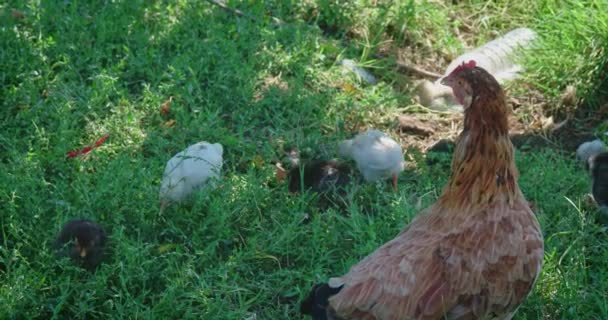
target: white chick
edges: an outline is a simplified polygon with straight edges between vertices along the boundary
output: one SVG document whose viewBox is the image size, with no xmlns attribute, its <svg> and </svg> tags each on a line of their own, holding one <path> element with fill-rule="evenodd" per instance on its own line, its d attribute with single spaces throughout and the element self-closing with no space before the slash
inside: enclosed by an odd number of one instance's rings
<svg viewBox="0 0 608 320">
<path fill-rule="evenodd" d="M 394 140 L 383 132 L 376 130 L 368 130 L 367 132 L 359 134 L 355 138 L 343 141 L 339 146 L 339 154 L 344 157 L 349 157 L 355 160 L 358 168 L 367 182 L 372 182 L 391 177 L 393 188 L 397 192 L 397 178 L 400 172 L 404 170 L 404 164 L 401 146 Z"/>
<path fill-rule="evenodd" d="M 580 145 L 577 149 L 576 154 L 578 160 L 584 163 L 588 163 L 589 159 L 593 156 L 607 151 L 606 147 L 602 140 L 596 138 L 596 140 L 585 142 Z"/>
<path fill-rule="evenodd" d="M 214 180 L 220 176 L 223 159 L 223 148 L 221 144 L 217 143 L 212 144 L 203 141 L 190 146 L 186 149 L 178 153 L 168 161 L 164 171 L 162 183 L 160 188 L 161 214 L 171 202 L 180 202 L 184 200 L 196 189 L 212 185 Z"/>
</svg>

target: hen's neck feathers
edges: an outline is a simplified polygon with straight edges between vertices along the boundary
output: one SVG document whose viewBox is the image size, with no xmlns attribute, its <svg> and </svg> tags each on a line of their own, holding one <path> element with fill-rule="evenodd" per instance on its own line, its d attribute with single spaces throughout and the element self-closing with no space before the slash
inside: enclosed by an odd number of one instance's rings
<svg viewBox="0 0 608 320">
<path fill-rule="evenodd" d="M 498 202 L 512 204 L 516 197 L 523 197 L 517 183 L 518 172 L 514 162 L 514 149 L 508 134 L 507 108 L 503 91 L 497 84 L 476 88 L 471 106 L 465 110 L 464 129 L 460 135 L 453 155 L 451 176 L 438 203 L 453 208 L 472 207 L 488 205 Z"/>
</svg>

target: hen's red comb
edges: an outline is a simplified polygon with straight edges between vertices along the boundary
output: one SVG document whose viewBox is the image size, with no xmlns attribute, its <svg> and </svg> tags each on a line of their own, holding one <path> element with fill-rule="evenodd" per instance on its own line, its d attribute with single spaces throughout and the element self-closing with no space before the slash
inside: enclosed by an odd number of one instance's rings
<svg viewBox="0 0 608 320">
<path fill-rule="evenodd" d="M 462 64 L 458 65 L 451 73 L 452 74 L 468 69 L 472 69 L 476 67 L 476 62 L 473 60 L 469 60 L 471 61 L 465 62 L 463 60 Z"/>
</svg>

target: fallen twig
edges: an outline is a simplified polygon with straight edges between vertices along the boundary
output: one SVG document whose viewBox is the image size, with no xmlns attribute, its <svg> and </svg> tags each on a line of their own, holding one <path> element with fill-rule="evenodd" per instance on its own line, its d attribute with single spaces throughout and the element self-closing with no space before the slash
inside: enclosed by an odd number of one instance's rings
<svg viewBox="0 0 608 320">
<path fill-rule="evenodd" d="M 402 62 L 397 62 L 397 66 L 401 69 L 403 69 L 407 72 L 415 73 L 423 76 L 432 78 L 437 79 L 442 77 L 443 75 L 430 71 L 421 68 L 416 66 L 408 65 Z"/>
<path fill-rule="evenodd" d="M 253 22 L 257 22 L 257 18 L 240 10 L 227 6 L 226 4 L 218 0 L 207 0 L 210 4 L 216 5 L 225 10 L 238 16 L 244 17 L 249 19 L 253 21 Z M 284 23 L 281 19 L 271 16 L 271 18 L 274 23 L 278 25 L 282 25 Z"/>
<path fill-rule="evenodd" d="M 396 109 L 396 111 L 400 113 L 419 112 L 431 113 L 435 114 L 444 115 L 452 115 L 457 114 L 457 113 L 450 111 L 442 111 L 429 108 L 417 103 L 405 107 Z"/>
<path fill-rule="evenodd" d="M 231 13 L 235 14 L 239 16 L 248 18 L 252 20 L 252 21 L 256 21 L 257 19 L 256 18 L 237 9 L 232 8 L 221 2 L 217 0 L 206 0 L 210 3 L 216 5 L 225 10 Z"/>
</svg>

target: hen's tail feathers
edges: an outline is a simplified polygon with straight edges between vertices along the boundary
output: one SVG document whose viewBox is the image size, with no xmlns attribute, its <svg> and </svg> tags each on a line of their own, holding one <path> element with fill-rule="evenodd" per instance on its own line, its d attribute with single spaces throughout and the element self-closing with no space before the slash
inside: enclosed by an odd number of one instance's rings
<svg viewBox="0 0 608 320">
<path fill-rule="evenodd" d="M 330 297 L 338 293 L 341 289 L 341 287 L 337 288 L 331 288 L 325 283 L 321 284 L 318 284 L 313 287 L 308 297 L 301 303 L 300 308 L 301 313 L 307 315 L 311 315 L 313 320 L 326 320 L 335 319 L 331 317 L 329 319 L 327 313 L 328 300 Z"/>
</svg>

